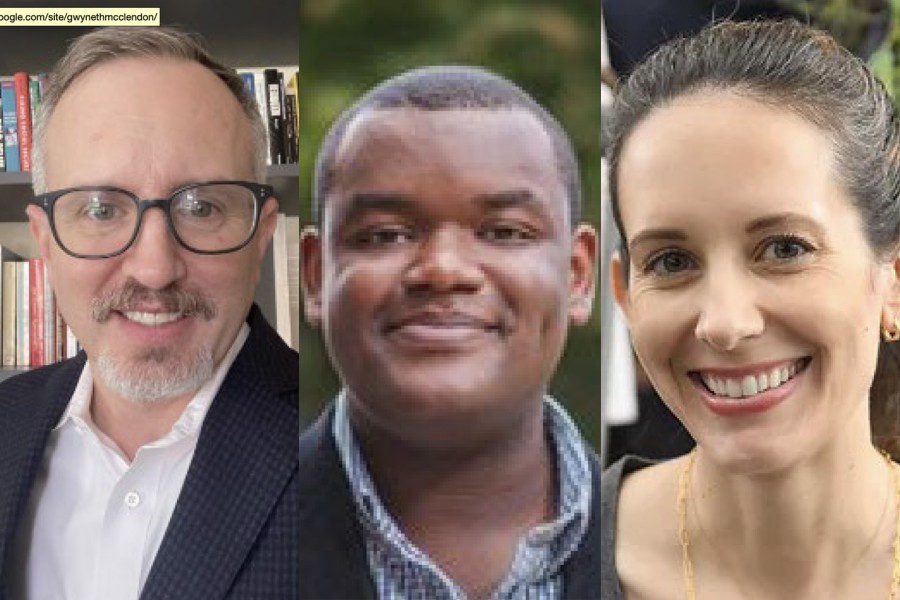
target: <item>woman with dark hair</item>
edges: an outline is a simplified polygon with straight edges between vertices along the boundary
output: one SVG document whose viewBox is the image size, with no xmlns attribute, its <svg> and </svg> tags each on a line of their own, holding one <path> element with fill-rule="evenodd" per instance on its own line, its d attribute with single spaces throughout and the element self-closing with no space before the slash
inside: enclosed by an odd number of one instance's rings
<svg viewBox="0 0 900 600">
<path fill-rule="evenodd" d="M 866 66 L 823 32 L 792 22 L 725 23 L 662 47 L 637 68 L 619 90 L 610 129 L 610 187 L 614 215 L 624 243 L 610 270 L 615 296 L 627 319 L 636 353 L 658 393 L 698 443 L 693 452 L 657 465 L 628 456 L 606 471 L 601 490 L 604 598 L 785 598 L 896 598 L 900 575 L 900 474 L 890 455 L 873 444 L 872 417 L 879 442 L 890 442 L 899 382 L 892 342 L 900 338 L 900 129 L 891 98 Z"/>
</svg>

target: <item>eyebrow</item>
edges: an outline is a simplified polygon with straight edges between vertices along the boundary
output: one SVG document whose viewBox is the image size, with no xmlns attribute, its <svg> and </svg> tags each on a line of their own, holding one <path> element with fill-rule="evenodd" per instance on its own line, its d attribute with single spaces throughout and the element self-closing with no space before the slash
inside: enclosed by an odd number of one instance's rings
<svg viewBox="0 0 900 600">
<path fill-rule="evenodd" d="M 751 234 L 767 229 L 783 226 L 805 227 L 820 235 L 824 233 L 822 226 L 813 219 L 796 213 L 784 212 L 755 219 L 745 229 L 746 233 Z M 685 241 L 689 238 L 684 231 L 676 228 L 658 228 L 641 231 L 628 244 L 629 249 L 649 242 L 660 241 Z"/>
<path fill-rule="evenodd" d="M 689 238 L 686 233 L 679 229 L 669 228 L 646 229 L 639 233 L 629 242 L 628 247 L 633 250 L 635 246 L 655 241 L 685 241 Z"/>
<path fill-rule="evenodd" d="M 542 210 L 544 205 L 532 191 L 525 189 L 517 190 L 503 191 L 494 193 L 482 194 L 475 197 L 475 201 L 484 205 L 492 209 L 500 209 L 524 206 L 530 208 Z"/>
<path fill-rule="evenodd" d="M 747 226 L 746 233 L 752 233 L 780 226 L 798 226 L 807 228 L 820 235 L 824 233 L 823 227 L 818 222 L 811 218 L 795 213 L 785 212 L 756 219 Z"/>
<path fill-rule="evenodd" d="M 344 215 L 344 219 L 348 220 L 362 213 L 370 211 L 380 211 L 411 214 L 416 212 L 416 204 L 413 199 L 399 192 L 360 192 L 352 195 Z M 514 207 L 523 207 L 543 212 L 544 204 L 531 190 L 521 189 L 476 195 L 473 200 L 489 209 L 498 210 Z"/>
<path fill-rule="evenodd" d="M 388 192 L 359 192 L 350 196 L 348 205 L 343 216 L 343 220 L 349 220 L 363 213 L 371 211 L 380 211 L 402 213 L 408 214 L 414 212 L 414 203 L 411 199 L 400 193 Z"/>
</svg>

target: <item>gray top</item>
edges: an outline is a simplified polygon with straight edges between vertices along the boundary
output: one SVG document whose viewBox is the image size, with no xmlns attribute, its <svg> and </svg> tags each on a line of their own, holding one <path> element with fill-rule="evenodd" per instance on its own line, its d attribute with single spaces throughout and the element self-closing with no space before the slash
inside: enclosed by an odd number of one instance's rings
<svg viewBox="0 0 900 600">
<path fill-rule="evenodd" d="M 601 478 L 600 512 L 601 534 L 601 600 L 624 600 L 625 596 L 622 591 L 615 564 L 615 535 L 618 497 L 622 479 L 629 474 L 640 469 L 657 463 L 635 456 L 625 456 L 604 472 Z"/>
</svg>

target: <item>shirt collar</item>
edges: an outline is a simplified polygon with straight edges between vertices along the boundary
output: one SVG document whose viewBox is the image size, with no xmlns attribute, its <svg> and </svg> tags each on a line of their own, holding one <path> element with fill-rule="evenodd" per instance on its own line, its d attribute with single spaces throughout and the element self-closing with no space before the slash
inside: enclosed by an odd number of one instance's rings
<svg viewBox="0 0 900 600">
<path fill-rule="evenodd" d="M 186 437 L 196 437 L 208 410 L 222 382 L 249 335 L 249 325 L 244 322 L 231 346 L 217 367 L 212 377 L 200 387 L 168 434 L 162 438 L 143 447 L 155 447 L 169 445 Z M 84 366 L 67 408 L 52 431 L 57 431 L 69 423 L 78 428 L 90 430 L 108 445 L 110 441 L 96 426 L 92 420 L 90 412 L 90 403 L 93 391 L 93 379 L 89 359 Z"/>
<path fill-rule="evenodd" d="M 550 558 L 531 573 L 509 573 L 521 579 L 537 579 L 547 577 L 559 569 L 580 544 L 588 525 L 592 491 L 590 467 L 583 441 L 574 423 L 562 407 L 548 395 L 544 400 L 544 414 L 545 426 L 556 454 L 557 508 L 556 518 L 531 529 L 524 538 L 526 545 L 550 548 Z M 346 390 L 337 397 L 332 431 L 341 461 L 349 481 L 351 490 L 363 528 L 367 535 L 377 537 L 384 543 L 392 545 L 402 554 L 415 561 L 430 564 L 430 560 L 406 538 L 381 501 L 350 423 Z"/>
</svg>

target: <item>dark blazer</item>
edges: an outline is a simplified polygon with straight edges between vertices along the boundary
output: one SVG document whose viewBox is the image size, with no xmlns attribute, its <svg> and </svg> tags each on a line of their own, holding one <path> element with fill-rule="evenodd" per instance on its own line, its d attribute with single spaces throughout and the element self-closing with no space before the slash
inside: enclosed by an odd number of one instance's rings
<svg viewBox="0 0 900 600">
<path fill-rule="evenodd" d="M 303 542 L 300 551 L 300 598 L 307 600 L 376 600 L 376 595 L 365 550 L 363 535 L 357 518 L 349 484 L 342 466 L 332 432 L 334 411 L 332 406 L 300 437 L 300 529 Z M 589 525 L 581 544 L 563 567 L 563 597 L 572 600 L 595 600 L 600 598 L 600 547 L 599 502 L 600 469 L 597 455 L 588 450 L 592 473 L 592 503 Z"/>
<path fill-rule="evenodd" d="M 299 434 L 297 353 L 285 345 L 254 305 L 249 314 L 250 334 L 226 376 L 203 423 L 195 453 L 166 532 L 142 592 L 141 600 L 222 599 L 292 599 L 298 595 L 298 490 L 296 442 Z M 75 358 L 7 380 L 0 387 L 0 562 L 8 574 L 15 535 L 27 505 L 36 474 L 41 466 L 49 433 L 63 414 L 86 360 L 83 351 Z M 8 577 L 0 574 L 0 600 L 9 600 Z"/>
</svg>

